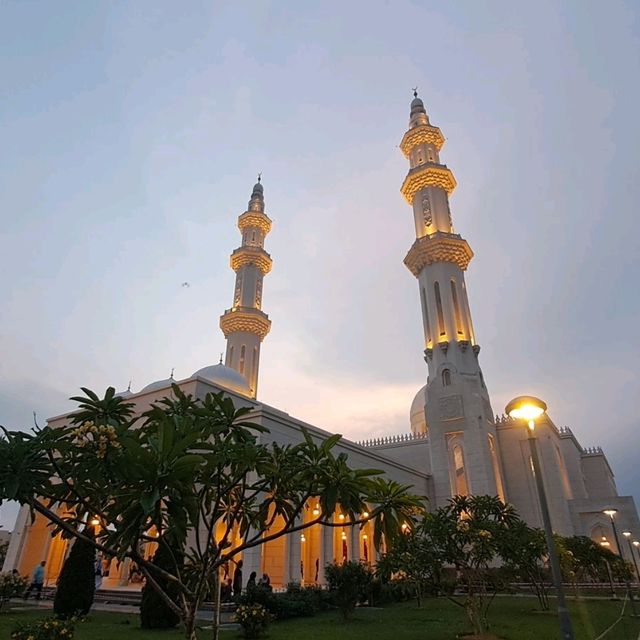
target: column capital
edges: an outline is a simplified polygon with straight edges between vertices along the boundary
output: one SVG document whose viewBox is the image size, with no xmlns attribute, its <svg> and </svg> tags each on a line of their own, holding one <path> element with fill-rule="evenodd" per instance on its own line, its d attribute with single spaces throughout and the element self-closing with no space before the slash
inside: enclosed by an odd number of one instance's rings
<svg viewBox="0 0 640 640">
<path fill-rule="evenodd" d="M 457 184 L 452 172 L 445 166 L 432 163 L 427 163 L 411 169 L 407 175 L 401 187 L 401 192 L 409 204 L 412 205 L 415 195 L 422 189 L 426 187 L 438 187 L 446 190 L 448 194 L 452 193 Z"/>
<path fill-rule="evenodd" d="M 249 307 L 236 307 L 228 310 L 220 317 L 220 326 L 226 338 L 231 334 L 235 332 L 244 332 L 258 335 L 261 341 L 266 337 L 270 330 L 271 322 L 265 313 L 257 309 Z"/>
<path fill-rule="evenodd" d="M 407 159 L 412 149 L 419 144 L 433 144 L 439 152 L 444 144 L 445 140 L 444 136 L 439 128 L 431 125 L 419 125 L 408 130 L 404 135 L 400 144 L 400 148 Z"/>
<path fill-rule="evenodd" d="M 473 256 L 473 252 L 467 242 L 457 234 L 450 234 L 443 232 L 437 232 L 433 234 L 416 239 L 405 258 L 404 263 L 416 278 L 425 266 L 438 262 L 451 262 L 458 265 L 462 271 L 466 270 Z"/>
<path fill-rule="evenodd" d="M 230 264 L 232 269 L 237 272 L 242 267 L 246 265 L 256 265 L 264 275 L 270 272 L 272 265 L 272 261 L 270 255 L 260 247 L 250 246 L 244 246 L 235 250 L 230 257 Z"/>
</svg>

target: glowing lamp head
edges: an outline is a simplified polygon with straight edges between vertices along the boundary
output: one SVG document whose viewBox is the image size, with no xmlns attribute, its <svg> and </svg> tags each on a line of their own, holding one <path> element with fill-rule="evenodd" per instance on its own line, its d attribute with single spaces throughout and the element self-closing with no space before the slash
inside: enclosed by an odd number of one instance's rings
<svg viewBox="0 0 640 640">
<path fill-rule="evenodd" d="M 640 547 L 640 541 L 636 541 L 638 540 L 634 541 L 633 540 L 633 544 L 636 548 L 639 547 Z"/>
<path fill-rule="evenodd" d="M 312 512 L 313 516 L 317 517 L 320 513 L 320 511 L 317 507 L 315 508 L 314 508 Z"/>
<path fill-rule="evenodd" d="M 100 520 L 97 518 L 93 518 L 90 522 L 91 525 L 95 527 L 100 525 Z"/>
<path fill-rule="evenodd" d="M 346 533 L 344 532 L 342 532 L 341 537 L 342 540 L 346 540 L 347 538 Z"/>
<path fill-rule="evenodd" d="M 345 515 L 343 514 L 339 514 L 339 520 L 343 521 L 345 519 Z"/>
<path fill-rule="evenodd" d="M 365 513 L 364 511 L 362 515 L 364 519 L 369 517 L 369 513 L 365 511 Z"/>
<path fill-rule="evenodd" d="M 519 396 L 510 401 L 505 408 L 505 413 L 511 417 L 517 419 L 525 420 L 529 424 L 529 428 L 533 429 L 534 420 L 544 413 L 547 409 L 546 403 L 537 397 L 531 396 Z"/>
<path fill-rule="evenodd" d="M 610 546 L 610 544 L 607 540 L 603 540 L 605 541 L 600 542 L 600 545 L 605 548 Z"/>
<path fill-rule="evenodd" d="M 610 517 L 612 520 L 617 513 L 618 512 L 617 509 L 609 508 L 611 509 L 607 509 L 603 510 L 603 513 Z"/>
<path fill-rule="evenodd" d="M 401 530 L 403 533 L 407 533 L 409 529 L 409 526 L 406 522 L 401 525 Z"/>
<path fill-rule="evenodd" d="M 300 540 L 303 544 L 306 540 L 306 538 L 304 534 L 301 534 L 300 539 Z"/>
<path fill-rule="evenodd" d="M 627 531 L 623 531 L 622 534 L 627 539 L 631 537 L 632 533 L 631 531 L 625 530 Z"/>
</svg>

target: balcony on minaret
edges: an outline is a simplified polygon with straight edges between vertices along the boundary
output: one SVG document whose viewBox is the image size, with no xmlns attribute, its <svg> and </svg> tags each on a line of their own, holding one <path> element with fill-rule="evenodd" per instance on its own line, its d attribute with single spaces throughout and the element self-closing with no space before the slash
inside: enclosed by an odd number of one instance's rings
<svg viewBox="0 0 640 640">
<path fill-rule="evenodd" d="M 254 265 L 259 268 L 263 275 L 269 273 L 272 267 L 272 260 L 269 253 L 259 246 L 246 245 L 234 250 L 230 257 L 230 265 L 233 270 L 237 272 L 241 268 L 246 265 Z"/>
<path fill-rule="evenodd" d="M 413 244 L 403 262 L 416 278 L 426 266 L 439 262 L 450 262 L 456 264 L 462 271 L 466 270 L 473 256 L 473 252 L 467 242 L 458 234 L 447 233 L 438 231 L 432 234 L 418 238 Z"/>
<path fill-rule="evenodd" d="M 260 337 L 261 342 L 270 331 L 271 323 L 267 314 L 260 310 L 254 307 L 237 306 L 226 310 L 220 318 L 220 326 L 226 338 L 231 334 L 238 332 L 252 333 Z"/>
</svg>

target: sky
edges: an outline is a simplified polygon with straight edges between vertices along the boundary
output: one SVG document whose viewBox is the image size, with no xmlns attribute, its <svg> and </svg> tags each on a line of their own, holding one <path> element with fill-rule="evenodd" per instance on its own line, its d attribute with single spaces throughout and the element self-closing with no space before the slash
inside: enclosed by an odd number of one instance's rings
<svg viewBox="0 0 640 640">
<path fill-rule="evenodd" d="M 638 326 L 640 322 L 640 162 L 640 6 L 634 1 L 490 2 L 268 2 L 24 2 L 5 0 L 0 6 L 0 368 L 0 424 L 24 429 L 73 407 L 67 399 L 82 386 L 136 390 L 175 371 L 178 380 L 217 360 L 226 346 L 217 319 L 232 302 L 234 279 L 227 257 L 241 242 L 235 219 L 246 207 L 257 172 L 262 171 L 267 213 L 275 222 L 265 244 L 275 263 L 264 283 L 263 306 L 274 324 L 262 347 L 259 398 L 301 419 L 353 439 L 407 432 L 411 400 L 426 380 L 418 287 L 402 260 L 415 237 L 411 211 L 398 191 L 408 167 L 398 146 L 408 122 L 411 88 L 417 86 L 432 121 L 448 138 L 441 156 L 459 181 L 451 202 L 454 225 L 476 252 L 466 276 L 480 359 L 496 414 L 514 396 L 530 392 L 545 399 L 556 425 L 572 427 L 583 446 L 604 445 L 621 493 L 640 496 L 637 436 L 640 422 L 634 400 L 640 395 Z M 14 505 L 2 505 L 0 524 L 12 528 Z"/>
</svg>

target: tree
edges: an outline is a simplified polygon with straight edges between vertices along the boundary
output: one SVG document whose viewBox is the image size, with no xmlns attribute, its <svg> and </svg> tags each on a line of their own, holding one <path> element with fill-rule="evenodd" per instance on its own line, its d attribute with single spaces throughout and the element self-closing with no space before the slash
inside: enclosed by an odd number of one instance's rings
<svg viewBox="0 0 640 640">
<path fill-rule="evenodd" d="M 181 621 L 175 610 L 167 605 L 158 592 L 151 585 L 147 584 L 143 587 L 140 607 L 141 617 L 141 627 L 147 629 L 155 629 L 174 628 Z M 161 545 L 157 550 L 153 558 L 154 565 L 168 572 L 173 574 L 173 556 L 169 551 L 166 545 Z M 176 585 L 170 583 L 163 577 L 159 576 L 156 580 L 163 591 L 169 595 L 174 603 L 179 602 L 179 593 Z M 178 559 L 178 565 L 180 566 L 184 563 Z"/>
<path fill-rule="evenodd" d="M 376 567 L 376 573 L 381 579 L 386 581 L 395 576 L 403 579 L 411 587 L 417 602 L 418 607 L 420 607 L 425 589 L 428 585 L 441 585 L 441 576 L 442 564 L 434 550 L 430 538 L 424 535 L 424 528 L 419 527 L 415 528 L 407 528 L 404 534 L 397 539 L 378 560 Z"/>
<path fill-rule="evenodd" d="M 37 428 L 33 434 L 3 429 L 0 445 L 0 499 L 15 499 L 43 516 L 68 535 L 88 542 L 108 556 L 133 559 L 167 606 L 181 617 L 187 639 L 195 639 L 195 614 L 208 590 L 216 593 L 220 568 L 248 549 L 314 525 L 335 526 L 332 517 L 338 505 L 352 527 L 373 520 L 375 544 L 395 539 L 401 524 L 424 505 L 422 499 L 407 494 L 408 487 L 381 478 L 378 470 L 349 468 L 346 453 L 333 453 L 341 436 L 334 435 L 319 443 L 303 428 L 300 444 L 284 446 L 268 442 L 268 429 L 246 420 L 249 408 L 236 408 L 231 399 L 219 392 L 198 401 L 173 384 L 171 398 L 163 398 L 141 416 L 133 415 L 133 405 L 116 396 L 113 387 L 108 388 L 103 398 L 83 387 L 84 396 L 72 398 L 80 404 L 67 426 Z M 144 558 L 140 547 L 147 541 L 165 549 L 172 565 L 168 571 Z M 84 535 L 85 522 L 96 517 L 102 525 L 95 541 Z M 300 521 L 310 500 L 319 505 L 318 517 Z M 168 591 L 169 585 L 179 593 L 176 602 Z M 213 637 L 217 638 L 218 628 L 214 621 Z"/>
<path fill-rule="evenodd" d="M 2 608 L 3 604 L 9 600 L 10 598 L 17 597 L 23 594 L 27 588 L 28 582 L 24 577 L 10 572 L 0 573 L 0 611 Z"/>
<path fill-rule="evenodd" d="M 0 541 L 0 569 L 3 565 L 5 560 L 9 545 L 9 540 L 4 540 L 6 541 Z"/>
<path fill-rule="evenodd" d="M 528 527 L 524 521 L 518 520 L 506 527 L 499 541 L 500 547 L 499 553 L 506 567 L 525 582 L 531 583 L 542 610 L 548 610 L 549 606 L 547 582 L 548 578 L 548 573 L 544 566 L 543 560 L 547 553 L 546 538 L 543 530 Z"/>
<path fill-rule="evenodd" d="M 370 590 L 373 576 L 371 569 L 363 563 L 348 561 L 343 563 L 334 563 L 326 565 L 325 572 L 330 591 L 333 596 L 333 600 L 345 621 L 349 619 L 358 602 L 365 600 Z"/>
<path fill-rule="evenodd" d="M 53 605 L 56 616 L 65 619 L 78 615 L 83 616 L 87 615 L 93 603 L 95 588 L 95 563 L 96 553 L 93 543 L 94 533 L 91 527 L 84 529 L 82 538 L 77 538 L 74 542 L 70 552 L 64 563 L 58 582 Z"/>
</svg>

